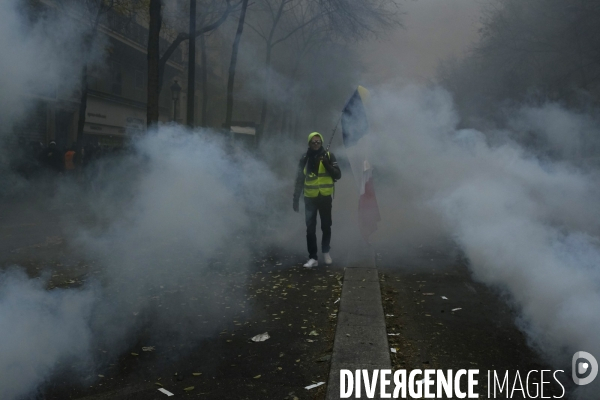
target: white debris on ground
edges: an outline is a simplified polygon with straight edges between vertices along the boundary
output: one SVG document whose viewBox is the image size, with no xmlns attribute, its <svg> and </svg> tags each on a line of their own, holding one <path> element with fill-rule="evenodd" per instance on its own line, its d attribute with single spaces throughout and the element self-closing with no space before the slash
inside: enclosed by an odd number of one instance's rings
<svg viewBox="0 0 600 400">
<path fill-rule="evenodd" d="M 316 383 L 312 385 L 306 386 L 305 389 L 308 390 L 318 387 L 324 384 L 326 382 L 319 382 L 317 383 Z"/>
<path fill-rule="evenodd" d="M 257 335 L 251 338 L 252 341 L 257 342 L 261 342 L 265 341 L 270 338 L 270 337 L 267 331 L 265 333 Z"/>
<path fill-rule="evenodd" d="M 163 388 L 160 388 L 157 390 L 163 393 L 169 397 L 174 396 L 174 394 Z"/>
</svg>

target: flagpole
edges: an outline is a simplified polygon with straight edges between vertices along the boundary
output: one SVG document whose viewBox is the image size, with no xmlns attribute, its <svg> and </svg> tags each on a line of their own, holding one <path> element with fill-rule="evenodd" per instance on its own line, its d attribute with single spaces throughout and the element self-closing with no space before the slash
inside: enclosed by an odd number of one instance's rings
<svg viewBox="0 0 600 400">
<path fill-rule="evenodd" d="M 342 118 L 343 114 L 344 113 L 341 113 L 339 118 L 332 132 L 332 135 L 326 149 L 328 152 L 331 145 L 333 138 L 336 132 L 338 126 Z"/>
</svg>

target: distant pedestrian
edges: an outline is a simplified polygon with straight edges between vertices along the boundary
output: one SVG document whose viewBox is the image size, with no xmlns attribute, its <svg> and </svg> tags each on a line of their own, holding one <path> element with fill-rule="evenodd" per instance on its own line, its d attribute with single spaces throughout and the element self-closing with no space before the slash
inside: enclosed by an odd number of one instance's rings
<svg viewBox="0 0 600 400">
<path fill-rule="evenodd" d="M 299 162 L 295 184 L 295 189 L 293 199 L 293 210 L 299 213 L 299 202 L 300 194 L 304 191 L 305 213 L 305 219 L 307 230 L 306 236 L 309 259 L 303 266 L 309 268 L 318 266 L 316 227 L 317 223 L 317 212 L 320 216 L 322 235 L 322 248 L 325 264 L 331 264 L 330 247 L 332 218 L 331 216 L 334 187 L 334 181 L 341 178 L 341 173 L 333 153 L 327 151 L 322 147 L 323 141 L 322 134 L 313 131 L 308 137 L 309 148 L 301 158 Z"/>
<path fill-rule="evenodd" d="M 63 171 L 64 165 L 64 161 L 60 151 L 57 146 L 55 141 L 51 141 L 43 154 L 43 161 L 45 166 L 50 170 L 59 173 Z"/>
</svg>

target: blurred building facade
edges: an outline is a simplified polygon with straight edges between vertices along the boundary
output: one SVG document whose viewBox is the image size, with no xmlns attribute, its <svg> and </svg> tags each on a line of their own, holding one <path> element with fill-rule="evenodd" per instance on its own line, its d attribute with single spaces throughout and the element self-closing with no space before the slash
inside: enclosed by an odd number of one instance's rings
<svg viewBox="0 0 600 400">
<path fill-rule="evenodd" d="M 143 19 L 124 16 L 111 9 L 100 24 L 98 34 L 104 36 L 106 47 L 105 62 L 88 70 L 88 94 L 84 129 L 83 144 L 91 143 L 109 146 L 121 146 L 131 138 L 144 132 L 146 127 L 147 71 L 147 57 L 148 29 Z M 54 87 L 32 89 L 24 95 L 32 98 L 32 106 L 28 113 L 28 117 L 14 128 L 15 135 L 27 141 L 39 141 L 46 144 L 53 140 L 64 149 L 76 143 L 80 95 L 78 90 L 71 93 L 62 93 Z M 183 42 L 167 62 L 160 94 L 160 122 L 166 122 L 174 120 L 181 123 L 186 120 L 187 82 L 187 42 Z M 29 1 L 28 12 L 42 13 L 48 10 L 59 12 L 55 4 L 48 0 Z M 196 82 L 195 122 L 199 123 L 201 110 L 200 100 L 201 92 L 200 84 Z M 182 89 L 176 107 L 171 92 L 171 86 L 176 79 Z M 161 55 L 169 45 L 169 30 L 163 30 L 160 41 Z M 197 61 L 197 78 L 201 68 Z"/>
</svg>

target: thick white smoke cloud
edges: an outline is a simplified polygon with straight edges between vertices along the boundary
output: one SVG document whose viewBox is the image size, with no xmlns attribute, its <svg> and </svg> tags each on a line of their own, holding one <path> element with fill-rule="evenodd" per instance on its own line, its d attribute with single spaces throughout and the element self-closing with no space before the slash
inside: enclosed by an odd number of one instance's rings
<svg viewBox="0 0 600 400">
<path fill-rule="evenodd" d="M 475 278 L 506 291 L 520 314 L 520 324 L 534 346 L 559 367 L 567 370 L 573 352 L 581 350 L 600 355 L 600 341 L 595 333 L 600 329 L 600 280 L 599 199 L 597 175 L 584 172 L 566 163 L 543 161 L 507 139 L 501 145 L 489 146 L 484 134 L 474 130 L 457 130 L 459 119 L 454 111 L 451 96 L 442 89 L 410 87 L 395 91 L 383 90 L 373 104 L 378 142 L 375 151 L 384 186 L 380 188 L 384 220 L 380 240 L 400 237 L 396 232 L 424 232 L 419 240 L 446 235 L 453 237 L 468 257 Z M 556 132 L 556 121 L 562 121 L 561 133 L 570 137 L 586 137 L 577 127 L 589 128 L 582 117 L 551 105 L 537 109 L 525 108 L 519 116 L 520 127 L 534 129 L 548 136 L 555 146 L 561 148 Z M 424 217 L 411 221 L 405 215 L 413 213 Z M 539 114 L 547 116 L 543 124 Z"/>
<path fill-rule="evenodd" d="M 258 247 L 253 238 L 265 229 L 260 223 L 269 212 L 266 201 L 281 185 L 263 162 L 257 161 L 243 150 L 230 148 L 211 131 L 192 132 L 180 127 L 163 127 L 138 141 L 130 154 L 105 160 L 94 182 L 95 187 L 87 191 L 67 185 L 61 187 L 55 201 L 63 204 L 66 200 L 89 208 L 87 220 L 67 223 L 68 241 L 102 273 L 89 278 L 103 282 L 83 289 L 46 291 L 42 280 L 28 280 L 23 273 L 1 275 L 0 319 L 9 344 L 0 358 L 0 385 L 7 399 L 30 393 L 61 370 L 59 362 L 78 357 L 91 368 L 111 361 L 135 342 L 141 326 L 159 353 L 176 344 L 196 341 L 222 327 L 224 319 L 244 309 L 229 306 L 242 303 L 244 293 L 227 291 L 228 286 L 244 284 L 246 272 Z M 90 344 L 107 352 L 90 351 Z"/>
<path fill-rule="evenodd" d="M 72 102 L 80 83 L 82 67 L 86 64 L 91 67 L 100 62 L 104 56 L 104 43 L 102 37 L 97 37 L 91 45 L 86 43 L 87 34 L 90 33 L 89 13 L 82 6 L 80 10 L 74 9 L 81 5 L 75 2 L 68 12 L 61 8 L 41 6 L 35 2 L 27 2 L 15 0 L 2 0 L 0 4 L 0 50 L 3 54 L 0 58 L 0 197 L 22 193 L 30 188 L 25 180 L 10 169 L 11 163 L 21 155 L 13 149 L 18 138 L 28 141 L 30 133 L 20 124 L 27 121 L 30 112 L 42 101 L 52 107 L 59 102 Z"/>
<path fill-rule="evenodd" d="M 538 107 L 527 106 L 521 107 L 509 121 L 509 125 L 512 130 L 521 134 L 536 135 L 539 139 L 533 144 L 538 152 L 545 154 L 554 158 L 565 159 L 580 164 L 587 164 L 598 165 L 597 153 L 600 148 L 600 130 L 597 118 L 593 117 L 594 113 L 575 112 L 566 110 L 557 103 L 548 103 Z"/>
<path fill-rule="evenodd" d="M 206 131 L 192 133 L 179 127 L 163 127 L 158 132 L 150 133 L 135 146 L 136 153 L 122 158 L 106 170 L 100 180 L 103 194 L 86 199 L 106 222 L 104 227 L 99 233 L 96 226 L 88 231 L 76 230 L 77 234 L 73 239 L 82 249 L 99 261 L 108 280 L 105 291 L 110 301 L 99 305 L 99 316 L 96 326 L 99 331 L 107 332 L 106 328 L 115 330 L 102 338 L 105 346 L 117 352 L 128 344 L 126 337 L 132 334 L 147 310 L 153 308 L 155 325 L 172 326 L 177 321 L 187 320 L 192 316 L 191 328 L 198 328 L 202 322 L 196 315 L 207 309 L 221 317 L 235 312 L 218 306 L 221 302 L 217 291 L 206 293 L 205 289 L 193 285 L 216 279 L 210 272 L 210 260 L 219 264 L 221 270 L 229 262 L 235 266 L 227 269 L 243 273 L 250 263 L 253 246 L 251 239 L 263 212 L 267 212 L 266 197 L 280 185 L 263 163 L 256 161 L 243 151 L 231 149 L 227 152 L 223 142 L 214 138 L 214 133 Z M 151 299 L 158 294 L 161 300 L 167 297 L 163 292 L 179 292 L 184 300 L 202 295 L 204 300 L 192 309 L 182 307 L 156 310 L 156 301 Z M 202 332 L 194 331 L 193 335 L 200 337 L 211 330 L 203 325 Z M 229 278 L 234 285 L 236 278 Z"/>
<path fill-rule="evenodd" d="M 94 288 L 80 289 L 58 289 L 51 291 L 45 290 L 45 279 L 29 279 L 21 270 L 11 269 L 0 274 L 0 336 L 2 340 L 0 347 L 0 398 L 5 399 L 21 398 L 30 393 L 47 379 L 49 371 L 59 370 L 61 366 L 77 364 L 78 368 L 85 367 L 89 361 L 90 347 L 92 336 L 89 324 L 96 295 Z"/>
<path fill-rule="evenodd" d="M 63 218 L 69 243 L 102 272 L 89 278 L 89 285 L 79 289 L 46 289 L 44 280 L 29 280 L 18 269 L 1 275 L 0 315 L 3 343 L 0 347 L 0 397 L 10 399 L 28 397 L 62 371 L 76 372 L 82 365 L 89 371 L 101 364 L 110 362 L 131 344 L 140 326 L 145 326 L 159 352 L 177 340 L 184 341 L 192 335 L 197 340 L 217 329 L 225 317 L 240 310 L 226 309 L 225 296 L 232 304 L 241 293 L 223 292 L 230 285 L 241 285 L 255 249 L 257 235 L 277 213 L 270 212 L 279 201 L 272 194 L 280 189 L 280 182 L 263 163 L 215 138 L 214 131 L 190 132 L 181 128 L 164 127 L 158 132 L 150 133 L 135 145 L 132 154 L 100 160 L 89 191 L 66 184 L 59 187 L 54 200 L 58 210 L 64 210 L 64 204 L 73 204 L 83 221 L 74 214 Z M 4 55 L 0 60 L 0 139 L 8 138 L 15 124 L 26 119 L 40 92 L 56 90 L 58 98 L 68 98 L 78 86 L 83 61 L 82 42 L 89 26 L 62 12 L 50 13 L 33 22 L 19 8 L 23 2 L 9 0 L 0 2 L 0 47 Z M 5 187 L 14 183 L 8 180 L 3 159 L 0 153 L 0 180 Z M 88 60 L 92 62 L 102 59 L 101 42 L 92 50 Z"/>
<path fill-rule="evenodd" d="M 3 0 L 0 4 L 0 47 L 3 55 L 0 60 L 0 135 L 9 132 L 15 122 L 24 117 L 38 96 L 56 92 L 59 98 L 68 98 L 79 83 L 81 69 L 84 62 L 96 62 L 102 57 L 101 44 L 97 41 L 92 49 L 83 47 L 84 38 L 89 29 L 89 24 L 75 18 L 73 14 L 51 8 L 43 15 L 37 14 L 38 20 L 30 20 L 26 14 L 26 3 L 15 0 Z"/>
</svg>

